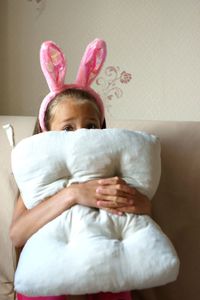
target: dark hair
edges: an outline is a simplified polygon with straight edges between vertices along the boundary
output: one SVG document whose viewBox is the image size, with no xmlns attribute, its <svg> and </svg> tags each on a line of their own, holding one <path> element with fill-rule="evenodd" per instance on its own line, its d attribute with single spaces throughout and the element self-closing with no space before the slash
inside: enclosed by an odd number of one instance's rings
<svg viewBox="0 0 200 300">
<path fill-rule="evenodd" d="M 70 88 L 65 90 L 55 97 L 49 104 L 47 108 L 44 121 L 46 126 L 47 130 L 50 130 L 50 122 L 53 116 L 53 111 L 54 109 L 57 105 L 59 103 L 67 96 L 75 100 L 80 101 L 86 101 L 84 100 L 90 101 L 94 104 L 99 113 L 100 113 L 98 106 L 96 104 L 95 97 L 88 92 L 84 90 L 74 88 Z M 39 122 L 38 118 L 37 120 L 34 129 L 33 134 L 41 133 L 42 131 Z M 106 128 L 106 123 L 104 118 L 104 121 L 102 125 L 102 129 L 105 128 Z"/>
</svg>

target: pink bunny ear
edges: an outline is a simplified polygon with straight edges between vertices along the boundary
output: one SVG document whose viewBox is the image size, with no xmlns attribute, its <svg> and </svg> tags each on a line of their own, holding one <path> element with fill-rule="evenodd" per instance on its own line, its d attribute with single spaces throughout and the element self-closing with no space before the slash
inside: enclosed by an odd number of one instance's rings
<svg viewBox="0 0 200 300">
<path fill-rule="evenodd" d="M 50 41 L 47 41 L 42 44 L 40 51 L 40 61 L 41 67 L 45 77 L 50 90 L 51 91 L 57 91 L 63 88 L 66 70 L 66 62 L 63 54 L 61 50 L 54 42 Z"/>
<path fill-rule="evenodd" d="M 97 39 L 96 39 L 88 45 L 86 49 L 82 59 L 80 65 L 75 83 L 83 87 L 89 87 L 93 81 L 97 76 L 98 75 L 105 60 L 107 51 L 106 50 L 106 44 L 103 40 Z"/>
</svg>

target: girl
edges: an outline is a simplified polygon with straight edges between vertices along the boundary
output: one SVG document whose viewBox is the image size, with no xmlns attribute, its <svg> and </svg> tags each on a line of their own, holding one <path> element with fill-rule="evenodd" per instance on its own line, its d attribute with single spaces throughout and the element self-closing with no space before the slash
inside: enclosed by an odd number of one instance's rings
<svg viewBox="0 0 200 300">
<path fill-rule="evenodd" d="M 105 43 L 100 40 L 96 40 L 87 47 L 78 75 L 79 80 L 73 85 L 64 85 L 62 80 L 63 72 L 65 68 L 65 61 L 62 53 L 58 47 L 51 42 L 44 43 L 41 49 L 41 61 L 42 67 L 51 91 L 45 98 L 41 105 L 39 115 L 39 121 L 36 126 L 35 133 L 53 130 L 60 131 L 58 130 L 74 131 L 81 128 L 94 129 L 105 128 L 104 108 L 103 103 L 99 96 L 88 86 L 91 81 L 91 75 L 93 75 L 93 80 L 97 76 L 105 58 Z M 135 189 L 127 185 L 126 182 L 118 177 L 95 180 L 86 183 L 74 184 L 62 190 L 55 195 L 50 197 L 32 209 L 27 210 L 21 197 L 17 201 L 10 230 L 10 237 L 15 247 L 22 247 L 26 242 L 36 231 L 74 205 L 79 204 L 96 208 L 106 209 L 108 211 L 120 215 L 124 213 L 149 214 L 151 211 L 150 202 L 147 197 L 141 194 Z M 131 299 L 130 292 L 114 293 L 101 293 L 96 295 L 80 296 L 38 297 L 31 298 L 18 294 L 18 300 L 41 299 L 49 300 L 80 299 Z M 89 66 L 89 72 L 85 70 L 86 61 Z M 88 54 L 90 51 L 90 58 L 88 61 Z M 80 81 L 84 79 L 85 85 Z"/>
</svg>

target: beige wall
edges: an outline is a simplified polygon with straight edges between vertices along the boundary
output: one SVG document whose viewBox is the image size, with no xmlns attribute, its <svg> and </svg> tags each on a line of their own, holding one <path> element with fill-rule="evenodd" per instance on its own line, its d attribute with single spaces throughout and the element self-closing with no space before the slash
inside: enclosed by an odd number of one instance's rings
<svg viewBox="0 0 200 300">
<path fill-rule="evenodd" d="M 40 69 L 38 57 L 39 49 L 42 41 L 49 39 L 53 40 L 62 47 L 66 55 L 68 62 L 67 82 L 72 82 L 75 77 L 77 68 L 86 45 L 97 36 L 107 40 L 108 56 L 101 76 L 107 85 L 109 77 L 104 73 L 108 66 L 113 66 L 112 77 L 113 82 L 124 70 L 132 75 L 130 82 L 122 84 L 118 78 L 115 82 L 115 87 L 123 95 L 119 98 L 108 99 L 109 93 L 105 93 L 100 85 L 93 85 L 103 94 L 108 116 L 117 119 L 140 119 L 181 120 L 200 120 L 200 0 L 83 0 L 43 0 L 39 3 L 35 0 L 0 0 L 0 25 L 1 40 L 0 55 L 1 59 L 0 86 L 0 114 L 29 115 L 36 115 L 42 97 L 48 91 L 47 86 Z"/>
</svg>

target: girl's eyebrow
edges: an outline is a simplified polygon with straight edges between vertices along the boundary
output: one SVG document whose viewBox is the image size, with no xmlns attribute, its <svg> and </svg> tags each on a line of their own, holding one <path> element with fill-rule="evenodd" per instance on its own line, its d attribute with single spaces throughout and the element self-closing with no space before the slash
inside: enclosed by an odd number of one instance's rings
<svg viewBox="0 0 200 300">
<path fill-rule="evenodd" d="M 90 117 L 85 119 L 88 121 L 89 120 L 95 121 L 97 121 L 100 120 L 96 117 Z"/>
<path fill-rule="evenodd" d="M 73 121 L 75 118 L 73 117 L 71 118 L 70 118 L 62 120 L 62 123 L 65 122 Z"/>
<path fill-rule="evenodd" d="M 98 121 L 98 118 L 96 117 L 89 117 L 84 119 L 86 120 L 84 121 Z M 68 122 L 72 121 L 76 119 L 76 117 L 71 117 L 73 118 L 68 118 L 61 121 L 63 122 Z"/>
</svg>

